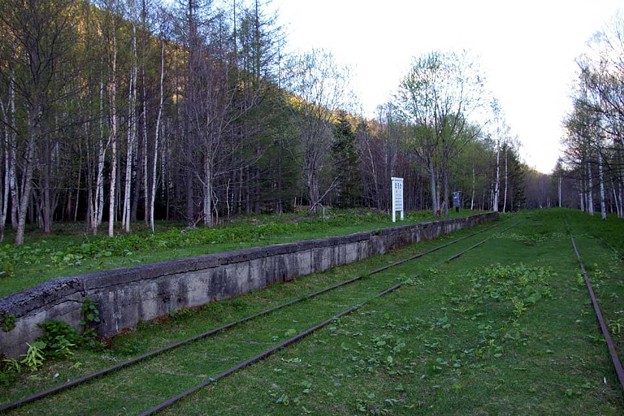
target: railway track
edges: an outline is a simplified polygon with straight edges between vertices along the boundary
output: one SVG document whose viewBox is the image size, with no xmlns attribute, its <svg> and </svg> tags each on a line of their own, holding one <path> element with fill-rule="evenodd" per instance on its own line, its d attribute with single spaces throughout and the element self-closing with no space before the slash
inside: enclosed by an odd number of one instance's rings
<svg viewBox="0 0 624 416">
<path fill-rule="evenodd" d="M 382 297 L 394 292 L 402 287 L 403 283 L 398 283 L 385 289 L 361 303 L 357 304 L 346 309 L 326 320 L 317 324 L 294 336 L 260 353 L 253 357 L 227 369 L 219 374 L 208 378 L 200 383 L 181 393 L 141 413 L 140 416 L 147 416 L 155 414 L 169 407 L 209 385 L 271 355 L 272 354 L 300 340 L 325 327 L 337 319 L 352 313 L 356 311 L 369 302 L 374 299 Z M 459 258 L 469 251 L 479 247 L 492 238 L 492 235 L 482 240 L 455 254 L 436 264 L 436 266 L 452 261 Z M 412 277 L 415 279 L 418 275 Z"/>
<path fill-rule="evenodd" d="M 400 288 L 401 284 L 396 284 L 396 275 L 369 279 L 372 276 L 398 270 L 403 265 L 412 261 L 423 258 L 431 254 L 486 233 L 482 239 L 459 250 L 439 263 L 445 263 L 455 260 L 467 252 L 480 246 L 493 237 L 501 229 L 501 225 L 495 225 L 434 247 L 428 250 L 412 255 L 390 264 L 305 295 L 293 300 L 248 316 L 186 339 L 76 379 L 0 406 L 0 412 L 7 412 L 33 402 L 59 395 L 70 389 L 74 389 L 87 384 L 93 389 L 98 381 L 113 373 L 126 372 L 141 373 L 133 370 L 141 363 L 149 363 L 169 352 L 173 353 L 208 340 L 215 340 L 216 335 L 226 333 L 235 327 L 248 325 L 276 314 L 287 312 L 298 304 L 313 302 L 321 303 L 320 299 L 325 299 L 318 309 L 333 313 L 329 317 L 310 327 L 299 330 L 296 335 L 291 336 L 279 343 L 271 342 L 272 345 L 249 358 L 236 356 L 229 359 L 235 363 L 221 371 L 215 371 L 213 376 L 206 377 L 199 383 L 194 383 L 188 389 L 160 403 L 142 414 L 152 414 L 165 408 L 209 384 L 221 379 L 294 343 L 322 328 L 340 317 L 351 313 L 360 308 L 372 299 L 384 296 Z M 179 353 L 192 362 L 192 357 L 183 351 Z M 345 296 L 351 306 L 344 308 Z M 295 312 L 285 314 L 294 317 Z M 378 293 L 371 297 L 370 293 Z M 336 299 L 328 299 L 334 295 Z M 205 350 L 210 350 L 209 345 Z"/>
<path fill-rule="evenodd" d="M 582 257 L 575 238 L 568 226 L 569 233 L 572 246 L 579 264 L 580 269 L 589 295 L 591 300 L 592 306 L 602 334 L 606 342 L 610 358 L 618 380 L 620 385 L 620 389 L 624 391 L 624 370 L 620 361 L 616 347 L 598 302 L 598 300 Z M 613 247 L 609 245 L 609 246 L 614 253 L 618 254 Z"/>
</svg>

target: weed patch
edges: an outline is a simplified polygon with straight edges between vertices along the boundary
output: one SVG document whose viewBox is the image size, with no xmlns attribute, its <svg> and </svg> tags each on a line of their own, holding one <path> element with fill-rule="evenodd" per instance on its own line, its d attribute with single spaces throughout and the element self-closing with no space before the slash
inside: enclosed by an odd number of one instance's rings
<svg viewBox="0 0 624 416">
<path fill-rule="evenodd" d="M 15 321 L 16 319 L 14 315 L 4 312 L 0 312 L 0 325 L 2 329 L 2 331 L 7 332 L 11 331 L 15 326 Z"/>
<path fill-rule="evenodd" d="M 464 277 L 472 283 L 469 294 L 461 298 L 450 298 L 452 304 L 456 304 L 459 311 L 474 311 L 473 316 L 477 317 L 479 313 L 483 313 L 484 306 L 490 307 L 493 302 L 503 316 L 509 316 L 511 320 L 516 320 L 531 307 L 544 298 L 553 298 L 548 282 L 556 275 L 550 268 L 540 267 L 530 267 L 523 264 L 502 265 L 496 264 L 479 268 L 466 274 Z"/>
</svg>

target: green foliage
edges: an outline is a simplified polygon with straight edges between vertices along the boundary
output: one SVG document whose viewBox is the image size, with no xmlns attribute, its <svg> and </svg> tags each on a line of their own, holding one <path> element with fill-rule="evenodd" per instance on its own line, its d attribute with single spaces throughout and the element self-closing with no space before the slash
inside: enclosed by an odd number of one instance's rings
<svg viewBox="0 0 624 416">
<path fill-rule="evenodd" d="M 13 262 L 9 260 L 4 260 L 6 261 L 3 261 L 0 267 L 0 278 L 11 278 L 15 277 L 15 267 Z"/>
<path fill-rule="evenodd" d="M 0 365 L 0 386 L 8 386 L 14 383 L 22 372 L 22 367 L 19 360 L 12 359 L 4 359 Z"/>
<path fill-rule="evenodd" d="M 34 265 L 43 265 L 69 267 L 79 266 L 87 259 L 97 259 L 111 257 L 128 257 L 140 252 L 148 252 L 155 249 L 187 248 L 191 246 L 208 245 L 262 240 L 276 235 L 322 230 L 340 226 L 363 224 L 381 220 L 387 220 L 387 216 L 380 214 L 369 215 L 363 212 L 353 211 L 331 214 L 328 219 L 315 216 L 305 216 L 285 215 L 276 220 L 275 216 L 254 216 L 220 227 L 191 229 L 183 228 L 173 228 L 161 233 L 153 234 L 145 232 L 121 235 L 111 238 L 103 236 L 87 237 L 76 243 L 71 242 L 64 247 L 54 245 L 53 241 L 43 240 L 21 246 L 5 244 L 0 247 L 0 262 L 5 270 L 4 275 L 0 271 L 0 276 L 11 276 L 15 274 L 13 265 L 17 263 L 25 266 Z"/>
<path fill-rule="evenodd" d="M 82 305 L 81 309 L 82 319 L 80 323 L 85 329 L 91 326 L 100 322 L 100 312 L 92 298 L 86 297 Z"/>
<path fill-rule="evenodd" d="M 54 320 L 38 324 L 38 326 L 45 332 L 36 339 L 46 346 L 42 349 L 46 356 L 55 358 L 73 355 L 73 350 L 79 347 L 84 347 L 93 349 L 100 345 L 96 339 L 96 334 L 93 325 L 100 322 L 98 309 L 92 298 L 86 297 L 81 308 L 82 319 L 80 323 L 83 331 L 80 333 L 70 325 L 62 321 Z"/>
<path fill-rule="evenodd" d="M 20 362 L 20 364 L 26 367 L 31 372 L 35 371 L 43 365 L 45 360 L 45 355 L 44 351 L 47 347 L 45 342 L 40 341 L 36 341 L 32 344 L 27 344 L 28 348 L 27 352 L 22 356 L 24 357 Z"/>
<path fill-rule="evenodd" d="M 15 326 L 16 317 L 13 315 L 6 312 L 0 312 L 0 324 L 4 332 L 8 332 L 12 330 Z"/>
<path fill-rule="evenodd" d="M 91 326 L 99 321 L 99 311 L 93 300 L 87 297 L 83 303 L 81 310 L 83 318 L 81 322 L 82 332 L 80 333 L 69 324 L 58 320 L 53 320 L 38 324 L 38 327 L 43 330 L 43 334 L 36 339 L 37 342 L 32 345 L 33 350 L 28 358 L 29 362 L 25 363 L 29 369 L 37 369 L 34 365 L 36 358 L 40 358 L 42 363 L 45 358 L 61 358 L 71 356 L 78 347 L 95 348 L 101 345 L 97 342 L 95 331 Z"/>
<path fill-rule="evenodd" d="M 392 411 L 389 409 L 379 405 L 376 400 L 376 396 L 374 392 L 364 392 L 363 395 L 356 399 L 356 403 L 355 407 L 356 411 L 360 414 L 375 415 L 387 415 L 392 414 Z M 388 404 L 394 404 L 394 400 L 386 400 L 385 403 Z"/>
<path fill-rule="evenodd" d="M 74 355 L 74 351 L 80 347 L 95 348 L 102 345 L 97 342 L 93 328 L 89 328 L 88 325 L 99 321 L 99 312 L 91 299 L 87 298 L 82 306 L 83 319 L 82 324 L 84 328 L 82 333 L 78 333 L 73 327 L 66 323 L 58 320 L 51 320 L 37 325 L 43 330 L 43 334 L 37 338 L 33 344 L 28 344 L 28 349 L 22 360 L 5 360 L 0 367 L 0 385 L 8 386 L 14 383 L 21 373 L 22 367 L 32 372 L 38 370 L 48 358 L 65 358 Z"/>
<path fill-rule="evenodd" d="M 46 347 L 41 348 L 46 357 L 54 358 L 65 357 L 73 355 L 72 349 L 76 348 L 77 344 L 81 343 L 81 337 L 73 327 L 63 321 L 53 320 L 38 324 L 38 326 L 45 332 L 36 339 Z"/>
<path fill-rule="evenodd" d="M 92 298 L 86 297 L 82 305 L 81 310 L 82 318 L 80 324 L 82 327 L 82 332 L 78 341 L 80 345 L 92 349 L 100 347 L 101 345 L 96 338 L 97 338 L 94 326 L 100 322 L 100 312 Z"/>
<path fill-rule="evenodd" d="M 608 326 L 610 331 L 612 335 L 621 335 L 623 331 L 624 327 L 624 318 L 620 318 L 616 319 L 613 319 L 609 321 Z"/>
<path fill-rule="evenodd" d="M 555 274 L 550 268 L 540 267 L 532 267 L 522 264 L 503 265 L 495 264 L 479 268 L 465 275 L 472 283 L 472 287 L 469 295 L 465 296 L 463 300 L 455 302 L 463 304 L 465 308 L 468 304 L 477 305 L 484 305 L 490 300 L 501 304 L 517 319 L 533 305 L 544 297 L 552 297 L 548 282 Z"/>
</svg>

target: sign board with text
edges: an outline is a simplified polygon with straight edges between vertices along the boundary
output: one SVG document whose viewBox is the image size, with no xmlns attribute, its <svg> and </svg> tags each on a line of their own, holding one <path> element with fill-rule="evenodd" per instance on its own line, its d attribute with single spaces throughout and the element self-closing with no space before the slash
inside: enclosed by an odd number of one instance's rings
<svg viewBox="0 0 624 416">
<path fill-rule="evenodd" d="M 404 221 L 404 215 L 403 192 L 403 178 L 392 177 L 392 221 L 396 223 L 396 212 L 399 211 L 400 213 L 400 219 Z"/>
</svg>

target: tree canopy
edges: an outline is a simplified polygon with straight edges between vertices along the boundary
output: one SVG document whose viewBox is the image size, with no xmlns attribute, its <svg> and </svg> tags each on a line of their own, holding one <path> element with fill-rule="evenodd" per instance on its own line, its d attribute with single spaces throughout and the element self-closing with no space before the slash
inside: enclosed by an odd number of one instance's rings
<svg viewBox="0 0 624 416">
<path fill-rule="evenodd" d="M 521 164 L 516 143 L 494 139 L 484 120 L 473 116 L 487 106 L 484 77 L 474 60 L 464 53 L 434 52 L 415 58 L 391 103 L 380 105 L 377 117 L 370 120 L 354 112 L 357 100 L 349 89 L 349 69 L 340 67 L 326 51 L 315 50 L 291 57 L 285 53 L 286 36 L 266 2 L 258 0 L 218 1 L 100 0 L 91 2 L 75 0 L 8 0 L 0 2 L 0 238 L 4 238 L 6 225 L 15 230 L 15 243 L 22 244 L 27 230 L 38 228 L 49 234 L 55 223 L 83 222 L 87 232 L 98 233 L 106 226 L 109 235 L 131 231 L 131 224 L 141 220 L 152 227 L 158 218 L 211 226 L 235 215 L 266 212 L 283 212 L 303 207 L 312 211 L 328 205 L 390 210 L 390 177 L 405 177 L 405 205 L 408 210 L 427 209 L 443 214 L 448 211 L 450 191 L 461 191 L 463 208 L 515 210 L 525 205 Z M 613 128 L 614 119 L 602 127 Z M 604 166 L 614 166 L 610 158 Z"/>
</svg>

